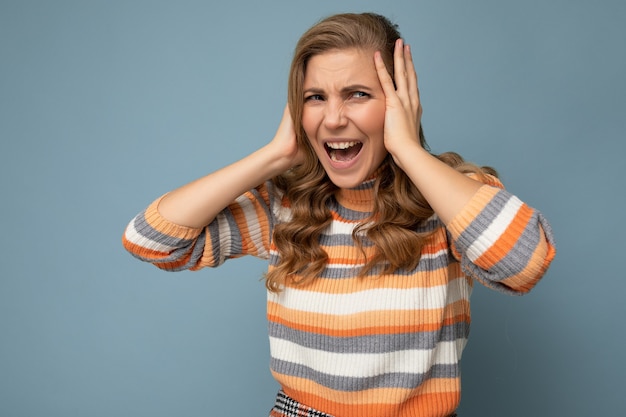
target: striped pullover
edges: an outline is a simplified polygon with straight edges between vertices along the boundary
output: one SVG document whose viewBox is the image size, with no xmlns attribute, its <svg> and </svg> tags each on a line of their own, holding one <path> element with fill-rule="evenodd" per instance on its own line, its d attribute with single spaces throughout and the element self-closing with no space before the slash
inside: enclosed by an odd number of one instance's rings
<svg viewBox="0 0 626 417">
<path fill-rule="evenodd" d="M 461 212 L 446 226 L 434 215 L 420 226 L 419 231 L 434 231 L 423 250 L 419 264 L 412 270 L 400 270 L 393 274 L 358 278 L 358 270 L 364 261 L 352 238 L 353 227 L 370 215 L 373 205 L 373 180 L 354 189 L 340 190 L 330 204 L 333 220 L 319 241 L 329 256 L 328 264 L 319 277 L 304 286 L 286 285 L 281 293 L 268 292 L 267 307 L 272 374 L 288 396 L 312 408 L 337 417 L 431 417 L 452 415 L 460 400 L 460 360 L 469 334 L 470 316 L 470 296 L 474 280 L 505 293 L 520 294 L 528 292 L 544 274 L 555 254 L 551 228 L 541 214 L 503 189 L 499 181 L 490 177 Z M 169 271 L 218 266 L 228 259 L 248 255 L 267 259 L 272 269 L 279 258 L 272 243 L 272 232 L 276 224 L 289 218 L 289 202 L 276 191 L 273 182 L 269 181 L 237 198 L 206 227 L 199 230 L 174 224 L 161 217 L 157 209 L 159 198 L 132 220 L 124 233 L 123 244 L 133 256 Z"/>
</svg>

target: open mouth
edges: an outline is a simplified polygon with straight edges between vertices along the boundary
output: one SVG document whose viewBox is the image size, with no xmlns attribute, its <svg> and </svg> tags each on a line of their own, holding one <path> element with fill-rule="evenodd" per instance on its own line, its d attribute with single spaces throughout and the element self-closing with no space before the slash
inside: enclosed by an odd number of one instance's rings
<svg viewBox="0 0 626 417">
<path fill-rule="evenodd" d="M 358 141 L 349 141 L 345 142 L 328 142 L 324 144 L 325 149 L 329 156 L 332 161 L 339 162 L 346 162 L 351 160 L 355 158 L 359 153 L 362 148 L 363 143 Z"/>
</svg>

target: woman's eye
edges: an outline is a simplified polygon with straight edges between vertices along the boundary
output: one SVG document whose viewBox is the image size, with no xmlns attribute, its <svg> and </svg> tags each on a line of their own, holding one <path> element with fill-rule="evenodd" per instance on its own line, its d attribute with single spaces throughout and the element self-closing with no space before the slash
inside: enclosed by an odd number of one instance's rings
<svg viewBox="0 0 626 417">
<path fill-rule="evenodd" d="M 318 101 L 323 99 L 321 95 L 317 94 L 313 94 L 315 95 L 310 95 L 305 97 L 305 101 Z"/>
<path fill-rule="evenodd" d="M 362 91 L 355 91 L 352 96 L 355 98 L 362 98 L 369 97 L 369 94 L 366 93 Z"/>
</svg>

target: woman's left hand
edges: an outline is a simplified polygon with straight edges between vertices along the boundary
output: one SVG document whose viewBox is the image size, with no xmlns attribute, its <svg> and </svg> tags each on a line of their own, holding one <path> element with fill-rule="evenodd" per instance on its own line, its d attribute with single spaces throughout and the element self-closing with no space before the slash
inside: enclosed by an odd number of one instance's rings
<svg viewBox="0 0 626 417">
<path fill-rule="evenodd" d="M 417 82 L 417 76 L 414 66 L 409 45 L 405 45 L 402 39 L 397 39 L 394 51 L 395 85 L 382 59 L 380 52 L 376 52 L 374 58 L 377 72 L 386 100 L 386 109 L 384 129 L 384 145 L 399 166 L 398 156 L 410 146 L 420 146 L 419 133 L 422 110 Z"/>
<path fill-rule="evenodd" d="M 442 221 L 447 224 L 463 209 L 482 184 L 461 173 L 427 152 L 420 143 L 419 134 L 422 110 L 420 102 L 416 75 L 409 46 L 404 44 L 399 38 L 395 43 L 394 58 L 395 85 L 384 64 L 379 52 L 375 52 L 375 65 L 382 88 L 385 95 L 386 107 L 384 133 L 384 144 L 396 163 L 407 175 Z"/>
</svg>

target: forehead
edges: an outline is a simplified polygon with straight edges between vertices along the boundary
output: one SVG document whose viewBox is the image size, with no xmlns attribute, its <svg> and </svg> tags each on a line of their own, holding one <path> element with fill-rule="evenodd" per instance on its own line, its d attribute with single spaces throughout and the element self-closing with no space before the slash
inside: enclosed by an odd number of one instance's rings
<svg viewBox="0 0 626 417">
<path fill-rule="evenodd" d="M 378 78 L 374 64 L 373 51 L 367 51 L 359 49 L 342 49 L 340 50 L 333 50 L 312 56 L 307 63 L 304 80 L 304 87 L 332 85 L 337 84 L 365 83 L 378 82 Z"/>
</svg>

